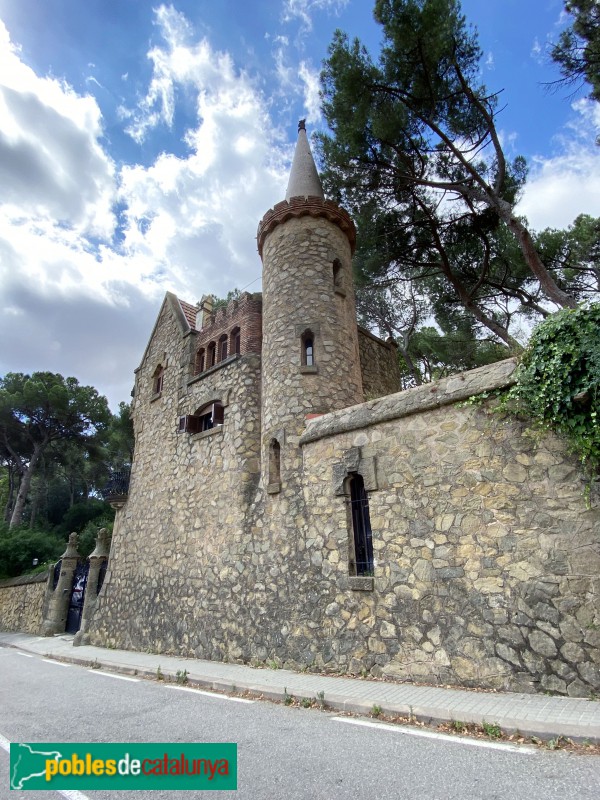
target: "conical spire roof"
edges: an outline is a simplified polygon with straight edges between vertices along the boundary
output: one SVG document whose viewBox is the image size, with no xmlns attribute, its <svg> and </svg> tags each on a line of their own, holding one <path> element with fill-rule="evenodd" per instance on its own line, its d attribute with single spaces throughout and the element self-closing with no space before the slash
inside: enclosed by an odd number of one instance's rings
<svg viewBox="0 0 600 800">
<path fill-rule="evenodd" d="M 293 197 L 316 197 L 324 199 L 323 189 L 312 154 L 305 128 L 305 120 L 300 120 L 298 127 L 298 138 L 295 151 L 286 194 L 286 201 Z"/>
</svg>

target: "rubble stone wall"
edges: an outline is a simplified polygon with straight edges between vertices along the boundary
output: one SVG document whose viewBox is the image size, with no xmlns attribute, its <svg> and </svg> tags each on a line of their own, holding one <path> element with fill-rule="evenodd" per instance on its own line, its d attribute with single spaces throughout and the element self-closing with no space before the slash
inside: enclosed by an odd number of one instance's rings
<svg viewBox="0 0 600 800">
<path fill-rule="evenodd" d="M 358 339 L 361 371 L 364 395 L 367 400 L 398 392 L 401 387 L 397 348 L 394 343 L 381 340 L 362 327 L 358 327 Z"/>
<path fill-rule="evenodd" d="M 139 370 L 133 411 L 136 445 L 127 504 L 117 515 L 108 569 L 89 630 L 91 642 L 159 652 L 193 652 L 201 639 L 214 652 L 213 638 L 221 639 L 220 621 L 225 617 L 234 619 L 244 600 L 241 582 L 236 596 L 234 582 L 224 576 L 232 559 L 240 568 L 232 571 L 240 577 L 241 559 L 234 555 L 244 534 L 245 510 L 255 495 L 259 477 L 260 355 L 239 356 L 188 382 L 180 356 L 182 339 L 170 310 L 165 307 L 150 347 Z M 178 419 L 217 399 L 224 405 L 224 424 L 199 433 L 178 432 Z M 155 362 L 162 358 L 167 364 L 161 396 L 157 398 L 152 394 L 152 376 Z"/>
<path fill-rule="evenodd" d="M 44 616 L 44 607 L 46 596 L 47 573 L 42 573 L 37 575 L 11 579 L 0 582 L 0 630 L 22 632 L 37 634 L 41 633 Z"/>
<path fill-rule="evenodd" d="M 477 404 L 464 403 L 467 398 L 511 383 L 515 364 L 508 361 L 325 415 L 309 422 L 297 447 L 302 453 L 297 474 L 288 486 L 284 463 L 281 492 L 268 495 L 259 472 L 259 357 L 236 359 L 190 385 L 175 380 L 164 413 L 151 420 L 156 402 L 149 387 L 155 355 L 150 353 L 138 376 L 136 399 L 136 457 L 128 502 L 118 515 L 110 566 L 91 628 L 91 643 L 251 663 L 275 662 L 295 668 L 390 677 L 402 680 L 588 696 L 600 690 L 600 508 L 587 507 L 579 467 L 561 439 L 532 432 L 525 422 L 496 413 L 493 399 Z M 355 471 L 363 475 L 368 494 L 375 560 L 373 577 L 350 575 L 349 556 L 352 528 L 345 479 Z M 219 394 L 227 399 L 223 430 L 192 436 L 176 433 L 177 415 L 191 412 L 201 399 Z M 159 330 L 157 350 L 166 348 Z M 163 392 L 170 392 L 168 368 Z"/>
</svg>

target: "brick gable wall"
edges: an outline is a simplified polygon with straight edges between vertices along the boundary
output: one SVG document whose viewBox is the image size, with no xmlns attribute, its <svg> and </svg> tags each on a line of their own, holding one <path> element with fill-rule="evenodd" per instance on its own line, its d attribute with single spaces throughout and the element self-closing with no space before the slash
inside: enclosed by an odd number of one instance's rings
<svg viewBox="0 0 600 800">
<path fill-rule="evenodd" d="M 219 309 L 211 315 L 209 323 L 196 333 L 195 352 L 214 341 L 218 345 L 220 337 L 224 334 L 229 338 L 232 332 L 237 326 L 241 329 L 240 355 L 255 354 L 260 354 L 262 347 L 262 297 L 260 293 L 251 294 L 246 292 L 239 299 L 230 301 L 226 307 Z"/>
</svg>

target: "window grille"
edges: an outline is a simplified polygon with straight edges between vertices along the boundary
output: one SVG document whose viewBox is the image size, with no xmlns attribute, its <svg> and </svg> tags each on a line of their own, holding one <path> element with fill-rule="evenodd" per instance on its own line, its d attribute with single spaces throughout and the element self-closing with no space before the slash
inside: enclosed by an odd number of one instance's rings
<svg viewBox="0 0 600 800">
<path fill-rule="evenodd" d="M 373 576 L 374 563 L 371 526 L 369 512 L 368 496 L 364 486 L 364 481 L 361 475 L 355 473 L 349 478 L 350 498 L 354 545 L 354 559 L 355 575 L 360 576 Z"/>
</svg>

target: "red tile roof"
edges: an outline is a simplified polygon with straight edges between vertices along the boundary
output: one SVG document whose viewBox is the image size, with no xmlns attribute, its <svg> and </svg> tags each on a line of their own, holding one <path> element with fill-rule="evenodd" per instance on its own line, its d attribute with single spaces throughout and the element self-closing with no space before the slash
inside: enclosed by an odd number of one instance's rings
<svg viewBox="0 0 600 800">
<path fill-rule="evenodd" d="M 197 310 L 195 305 L 192 305 L 178 298 L 180 305 L 188 323 L 193 331 L 196 329 L 196 312 Z"/>
</svg>

